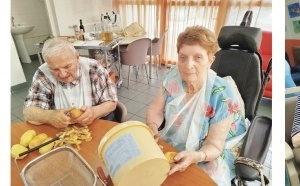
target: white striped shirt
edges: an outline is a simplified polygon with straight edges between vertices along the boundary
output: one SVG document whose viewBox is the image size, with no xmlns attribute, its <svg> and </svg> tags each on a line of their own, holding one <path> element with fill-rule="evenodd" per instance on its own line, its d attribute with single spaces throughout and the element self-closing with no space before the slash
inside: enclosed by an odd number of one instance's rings
<svg viewBox="0 0 300 186">
<path fill-rule="evenodd" d="M 294 120 L 292 129 L 291 133 L 291 137 L 292 137 L 298 133 L 300 132 L 300 93 L 297 97 L 297 99 L 295 111 Z"/>
</svg>

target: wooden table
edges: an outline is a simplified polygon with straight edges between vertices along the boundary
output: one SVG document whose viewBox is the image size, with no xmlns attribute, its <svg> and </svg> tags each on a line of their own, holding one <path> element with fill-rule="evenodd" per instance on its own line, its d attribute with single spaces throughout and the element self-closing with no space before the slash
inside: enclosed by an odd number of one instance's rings
<svg viewBox="0 0 300 186">
<path fill-rule="evenodd" d="M 83 142 L 81 145 L 81 149 L 79 153 L 88 163 L 96 173 L 97 166 L 99 168 L 100 160 L 97 153 L 99 143 L 107 131 L 118 123 L 104 120 L 97 120 L 88 127 L 92 133 L 93 139 L 89 142 Z M 165 186 L 196 186 L 203 185 L 207 186 L 216 185 L 216 183 L 201 169 L 197 165 L 193 164 L 187 168 L 184 172 L 177 172 L 167 178 L 162 185 Z M 19 143 L 21 135 L 26 131 L 30 129 L 36 130 L 37 134 L 42 133 L 46 133 L 48 136 L 55 137 L 57 133 L 61 131 L 61 130 L 48 125 L 42 125 L 38 126 L 25 122 L 19 122 L 11 125 L 11 145 Z M 11 185 L 16 186 L 24 185 L 21 178 L 13 158 L 11 158 Z M 35 158 L 40 155 L 38 151 L 30 152 L 23 160 L 18 160 L 19 167 L 21 169 L 28 163 Z M 158 144 L 164 146 L 163 151 L 177 151 L 175 148 L 163 141 L 159 141 Z"/>
</svg>

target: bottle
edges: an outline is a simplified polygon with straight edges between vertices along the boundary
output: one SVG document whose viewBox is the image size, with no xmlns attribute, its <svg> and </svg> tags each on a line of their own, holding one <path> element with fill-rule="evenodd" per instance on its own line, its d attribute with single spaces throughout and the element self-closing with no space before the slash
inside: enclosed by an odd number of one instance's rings
<svg viewBox="0 0 300 186">
<path fill-rule="evenodd" d="M 82 23 L 82 19 L 80 19 L 80 27 L 79 25 L 81 37 L 80 38 L 84 41 L 85 40 L 84 35 L 85 31 L 84 27 Z"/>
<path fill-rule="evenodd" d="M 113 36 L 111 23 L 108 17 L 109 16 L 103 16 L 104 19 L 102 21 L 103 30 L 102 35 L 102 40 L 105 41 L 111 41 L 113 40 Z"/>
<path fill-rule="evenodd" d="M 85 31 L 84 27 L 82 23 L 82 19 L 80 19 L 80 26 L 79 27 L 81 31 L 82 29 L 83 33 L 85 33 Z"/>
</svg>

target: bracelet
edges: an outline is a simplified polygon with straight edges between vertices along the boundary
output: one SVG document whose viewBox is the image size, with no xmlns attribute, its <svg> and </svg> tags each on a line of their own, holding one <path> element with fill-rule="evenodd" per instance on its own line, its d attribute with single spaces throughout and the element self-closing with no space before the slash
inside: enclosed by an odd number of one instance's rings
<svg viewBox="0 0 300 186">
<path fill-rule="evenodd" d="M 157 126 L 157 128 L 159 128 L 157 124 L 154 122 L 150 122 L 146 124 L 148 125 L 146 126 L 153 124 Z"/>
<path fill-rule="evenodd" d="M 206 161 L 207 157 L 207 153 L 206 155 L 205 151 L 201 150 L 198 152 L 203 152 L 205 155 L 205 157 L 203 161 Z"/>
</svg>

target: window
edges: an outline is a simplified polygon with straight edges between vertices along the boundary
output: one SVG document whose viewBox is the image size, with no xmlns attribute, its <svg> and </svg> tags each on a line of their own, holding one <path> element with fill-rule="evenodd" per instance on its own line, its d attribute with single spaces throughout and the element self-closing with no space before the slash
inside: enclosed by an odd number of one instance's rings
<svg viewBox="0 0 300 186">
<path fill-rule="evenodd" d="M 201 25 L 206 27 L 218 34 L 222 26 L 227 25 L 239 25 L 242 21 L 243 17 L 247 10 L 252 10 L 253 14 L 251 26 L 259 27 L 265 30 L 271 31 L 272 27 L 272 0 L 251 0 L 253 1 L 245 0 L 113 0 L 114 7 L 120 14 L 123 20 L 123 26 L 127 26 L 133 22 L 139 22 L 149 34 L 154 34 L 155 36 L 159 36 L 166 30 L 168 30 L 165 39 L 163 50 L 161 55 L 162 63 L 167 61 L 172 62 L 177 62 L 176 45 L 177 36 L 187 27 L 194 25 Z"/>
</svg>

